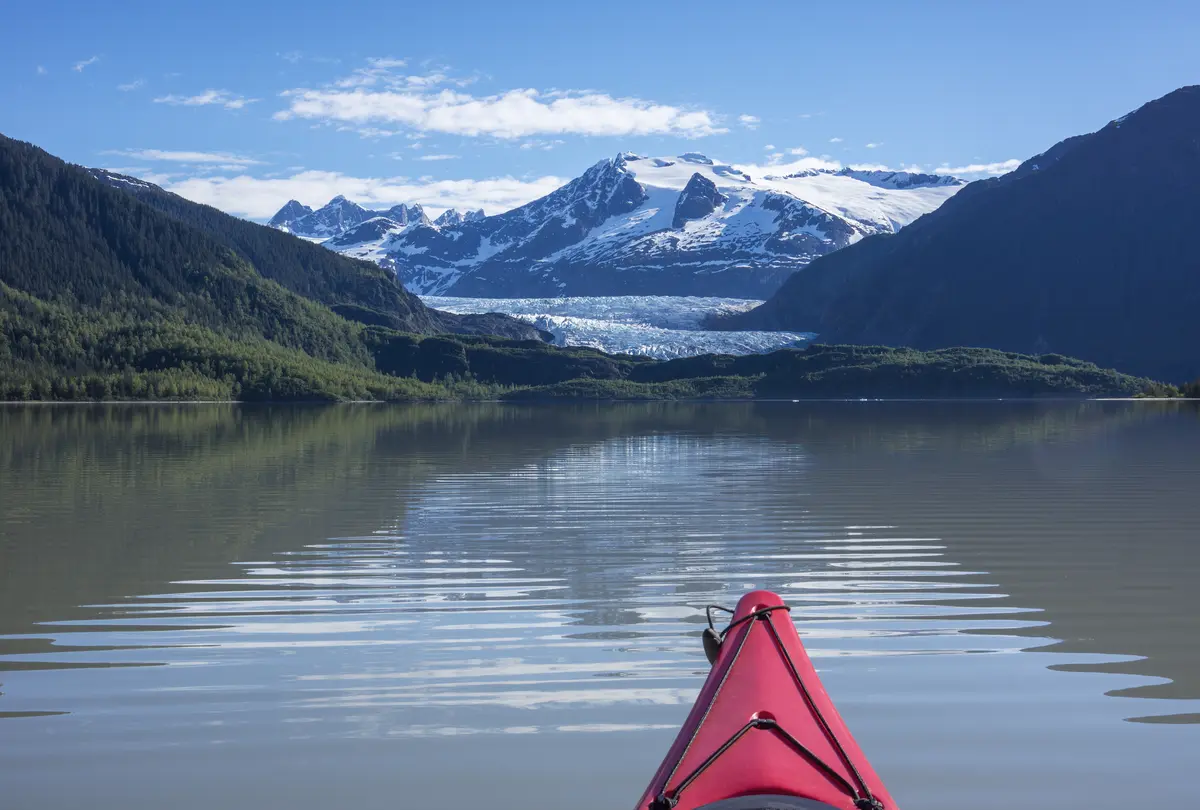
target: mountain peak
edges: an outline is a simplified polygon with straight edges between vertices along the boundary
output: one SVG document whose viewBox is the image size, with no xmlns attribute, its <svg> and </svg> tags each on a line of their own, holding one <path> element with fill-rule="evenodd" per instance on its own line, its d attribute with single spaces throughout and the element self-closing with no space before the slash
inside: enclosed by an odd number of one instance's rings
<svg viewBox="0 0 1200 810">
<path fill-rule="evenodd" d="M 432 221 L 434 225 L 440 227 L 452 227 L 463 223 L 464 219 L 463 215 L 453 208 L 449 208 Z"/>
<path fill-rule="evenodd" d="M 287 202 L 271 219 L 268 223 L 269 226 L 291 230 L 291 224 L 300 219 L 313 213 L 312 209 L 296 200 L 292 199 Z"/>
<path fill-rule="evenodd" d="M 719 206 L 727 202 L 728 198 L 719 192 L 715 184 L 698 172 L 693 174 L 678 198 L 675 208 L 671 228 L 680 229 L 688 221 L 708 216 Z"/>
</svg>

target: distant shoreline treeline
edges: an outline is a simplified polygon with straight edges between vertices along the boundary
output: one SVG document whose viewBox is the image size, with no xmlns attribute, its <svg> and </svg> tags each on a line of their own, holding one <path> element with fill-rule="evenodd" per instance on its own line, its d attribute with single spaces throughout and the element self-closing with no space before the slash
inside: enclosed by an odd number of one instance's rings
<svg viewBox="0 0 1200 810">
<path fill-rule="evenodd" d="M 929 352 L 881 347 L 815 345 L 760 355 L 709 355 L 665 361 L 626 355 L 608 355 L 593 349 L 475 336 L 419 336 L 342 321 L 343 337 L 318 357 L 250 335 L 239 341 L 175 320 L 136 324 L 119 317 L 90 318 L 23 297 L 0 286 L 0 401 L 208 400 L 225 401 L 399 401 L 609 399 L 638 400 L 728 399 L 1180 396 L 1180 389 L 1056 355 L 1029 356 L 984 349 L 949 349 Z"/>
</svg>

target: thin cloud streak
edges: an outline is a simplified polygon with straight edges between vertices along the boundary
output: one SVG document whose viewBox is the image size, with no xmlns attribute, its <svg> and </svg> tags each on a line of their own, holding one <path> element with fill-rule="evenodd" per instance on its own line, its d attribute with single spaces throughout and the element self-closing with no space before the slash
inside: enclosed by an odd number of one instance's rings
<svg viewBox="0 0 1200 810">
<path fill-rule="evenodd" d="M 214 89 L 208 89 L 198 95 L 186 96 L 171 94 L 153 99 L 154 103 L 161 103 L 176 106 L 196 106 L 219 105 L 229 110 L 238 110 L 260 99 L 246 98 L 226 90 Z"/>
<path fill-rule="evenodd" d="M 990 163 L 983 163 L 969 164 L 964 166 L 952 167 L 946 164 L 941 165 L 933 171 L 938 174 L 951 174 L 956 176 L 973 175 L 982 175 L 995 176 L 1005 174 L 1020 166 L 1021 161 L 1016 158 L 1003 161 Z"/>
<path fill-rule="evenodd" d="M 506 176 L 479 180 L 471 179 L 443 180 L 400 177 L 367 178 L 350 176 L 339 172 L 308 170 L 285 177 L 257 178 L 243 174 L 235 176 L 184 176 L 177 174 L 148 174 L 141 177 L 188 199 L 213 206 L 235 215 L 262 220 L 268 219 L 290 198 L 312 206 L 321 206 L 339 193 L 367 207 L 386 207 L 399 203 L 422 203 L 432 214 L 451 207 L 461 210 L 483 209 L 490 214 L 501 213 L 546 195 L 567 182 L 563 178 L 548 176 L 527 180 Z"/>
<path fill-rule="evenodd" d="M 87 59 L 80 61 L 74 64 L 73 69 L 76 72 L 82 73 L 84 69 L 100 61 L 100 57 L 95 55 Z"/>
<path fill-rule="evenodd" d="M 262 165 L 262 161 L 224 152 L 178 151 L 151 149 L 126 149 L 124 150 L 108 150 L 103 154 L 124 156 L 143 160 L 185 163 L 206 163 L 217 164 L 227 167 L 233 166 L 239 168 L 254 165 Z"/>
</svg>

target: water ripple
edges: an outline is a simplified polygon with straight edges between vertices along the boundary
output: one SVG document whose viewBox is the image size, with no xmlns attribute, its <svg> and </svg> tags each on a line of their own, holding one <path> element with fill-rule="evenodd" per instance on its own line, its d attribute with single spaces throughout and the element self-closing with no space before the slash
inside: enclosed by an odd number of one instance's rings
<svg viewBox="0 0 1200 810">
<path fill-rule="evenodd" d="M 731 603 L 746 589 L 763 586 L 781 591 L 795 606 L 794 618 L 815 659 L 1012 651 L 1018 646 L 1001 631 L 1038 625 L 1013 607 L 988 604 L 1004 596 L 983 572 L 963 568 L 938 537 L 912 536 L 887 525 L 836 525 L 804 492 L 812 461 L 800 446 L 764 440 L 657 435 L 571 447 L 551 457 L 498 472 L 447 472 L 396 494 L 406 507 L 397 521 L 365 536 L 326 537 L 264 558 L 237 561 L 226 576 L 178 580 L 179 592 L 139 595 L 118 604 L 97 605 L 90 619 L 42 623 L 53 644 L 70 651 L 5 658 L 13 662 L 158 664 L 169 670 L 123 695 L 131 719 L 154 710 L 165 694 L 190 696 L 174 723 L 204 725 L 217 705 L 226 718 L 266 712 L 310 735 L 313 721 L 356 736 L 440 733 L 592 732 L 647 728 L 637 717 L 646 706 L 687 706 L 707 669 L 697 637 L 707 603 Z M 547 716 L 535 724 L 517 722 L 528 711 Z M 376 714 L 370 725 L 354 721 L 364 709 Z"/>
</svg>

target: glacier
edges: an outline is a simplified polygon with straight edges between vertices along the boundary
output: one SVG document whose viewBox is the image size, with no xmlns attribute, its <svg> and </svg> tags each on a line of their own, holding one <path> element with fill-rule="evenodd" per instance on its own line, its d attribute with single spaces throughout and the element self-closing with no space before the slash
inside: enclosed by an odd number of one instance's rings
<svg viewBox="0 0 1200 810">
<path fill-rule="evenodd" d="M 511 299 L 421 296 L 429 307 L 458 314 L 502 313 L 525 321 L 553 335 L 555 344 L 562 346 L 585 346 L 616 354 L 621 353 L 669 359 L 707 354 L 748 354 L 770 352 L 781 348 L 802 347 L 813 339 L 813 333 L 754 331 L 705 331 L 701 324 L 708 315 L 742 312 L 761 304 L 759 300 L 716 297 L 682 296 L 601 296 Z"/>
</svg>

